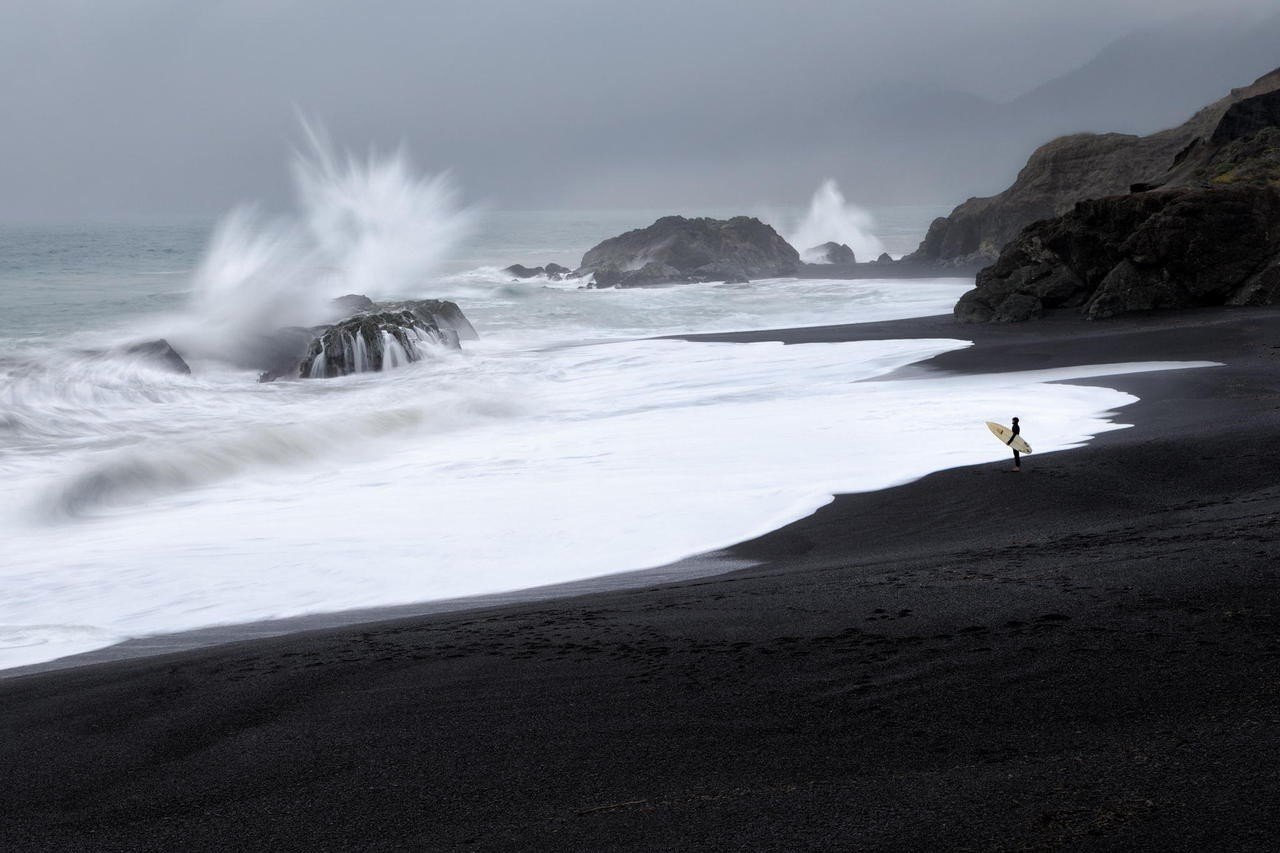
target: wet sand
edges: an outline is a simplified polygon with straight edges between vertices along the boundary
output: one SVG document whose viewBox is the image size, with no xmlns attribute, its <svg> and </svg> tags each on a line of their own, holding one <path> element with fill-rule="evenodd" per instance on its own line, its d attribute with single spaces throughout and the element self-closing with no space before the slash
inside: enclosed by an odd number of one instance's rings
<svg viewBox="0 0 1280 853">
<path fill-rule="evenodd" d="M 944 318 L 718 337 L 801 341 L 944 336 L 977 342 L 914 369 L 980 372 L 1147 360 L 1218 360 L 1224 367 L 1088 380 L 1140 395 L 1119 417 L 1134 428 L 1105 434 L 1083 449 L 1027 458 L 1021 475 L 1000 464 L 952 469 L 891 490 L 839 497 L 816 515 L 732 550 L 758 564 L 729 574 L 305 633 L 0 680 L 0 848 L 16 850 L 463 849 L 1272 850 L 1280 833 L 1280 391 L 1280 310 L 1248 309 L 1171 314 L 1102 323 L 1056 320 L 1016 327 L 959 327 Z M 1033 435 L 1034 400 L 1021 416 Z"/>
</svg>

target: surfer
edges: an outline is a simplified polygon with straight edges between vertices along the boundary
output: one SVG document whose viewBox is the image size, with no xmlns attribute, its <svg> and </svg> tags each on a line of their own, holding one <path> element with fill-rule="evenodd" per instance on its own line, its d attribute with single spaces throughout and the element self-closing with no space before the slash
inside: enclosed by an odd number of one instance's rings
<svg viewBox="0 0 1280 853">
<path fill-rule="evenodd" d="M 1010 446 L 1020 433 L 1019 419 L 1013 416 L 1011 430 L 1012 434 L 1006 443 Z M 1012 448 L 1014 463 L 1013 471 L 1020 472 L 1020 453 L 1016 448 Z"/>
</svg>

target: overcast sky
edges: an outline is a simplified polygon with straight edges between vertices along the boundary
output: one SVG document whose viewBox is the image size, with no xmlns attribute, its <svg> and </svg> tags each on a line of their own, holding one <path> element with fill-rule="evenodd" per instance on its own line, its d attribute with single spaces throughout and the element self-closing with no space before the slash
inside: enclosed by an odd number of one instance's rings
<svg viewBox="0 0 1280 853">
<path fill-rule="evenodd" d="M 429 171 L 451 169 L 466 198 L 499 207 L 658 206 L 793 203 L 808 198 L 818 173 L 845 170 L 840 138 L 836 121 L 861 95 L 940 89 L 1007 101 L 1088 61 L 1116 38 L 1201 11 L 1203 0 L 885 0 L 368 0 L 344 3 L 315 0 L 113 0 L 4 0 L 0 19 L 0 219 L 212 216 L 239 202 L 287 203 L 289 150 L 299 141 L 296 110 L 322 121 L 340 143 L 358 149 L 404 143 L 419 166 Z M 1217 0 L 1215 19 L 1280 13 L 1280 0 Z"/>
</svg>

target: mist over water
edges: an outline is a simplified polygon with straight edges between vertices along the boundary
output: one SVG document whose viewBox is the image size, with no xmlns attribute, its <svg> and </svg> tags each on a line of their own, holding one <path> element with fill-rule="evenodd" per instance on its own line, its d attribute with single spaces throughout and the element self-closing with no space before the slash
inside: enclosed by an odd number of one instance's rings
<svg viewBox="0 0 1280 853">
<path fill-rule="evenodd" d="M 835 180 L 828 179 L 815 191 L 806 214 L 785 237 L 799 251 L 806 262 L 817 262 L 819 258 L 808 255 L 808 250 L 828 242 L 849 245 L 859 262 L 873 261 L 885 250 L 885 246 L 874 233 L 875 223 L 869 211 L 846 201 Z"/>
</svg>

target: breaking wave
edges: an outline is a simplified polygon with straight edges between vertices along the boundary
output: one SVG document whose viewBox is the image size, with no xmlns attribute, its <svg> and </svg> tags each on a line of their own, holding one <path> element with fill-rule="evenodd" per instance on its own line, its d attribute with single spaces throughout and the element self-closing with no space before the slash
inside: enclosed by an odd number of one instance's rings
<svg viewBox="0 0 1280 853">
<path fill-rule="evenodd" d="M 276 328 L 321 324 L 336 319 L 331 299 L 355 292 L 373 297 L 420 295 L 447 255 L 473 228 L 476 212 L 463 206 L 448 174 L 429 175 L 418 172 L 403 149 L 387 154 L 372 152 L 365 158 L 336 152 L 321 129 L 304 122 L 305 145 L 295 155 L 292 170 L 298 207 L 294 215 L 268 219 L 249 206 L 232 212 L 219 224 L 195 273 L 191 303 L 177 330 L 165 334 L 182 353 L 237 364 L 253 364 Z"/>
<path fill-rule="evenodd" d="M 804 256 L 807 250 L 827 242 L 847 244 L 852 250 L 859 262 L 874 261 L 885 249 L 884 245 L 872 232 L 874 222 L 869 212 L 855 205 L 848 203 L 834 180 L 828 179 L 815 191 L 806 215 L 787 236 L 788 241 L 799 251 L 806 262 L 813 262 L 818 259 Z"/>
</svg>

